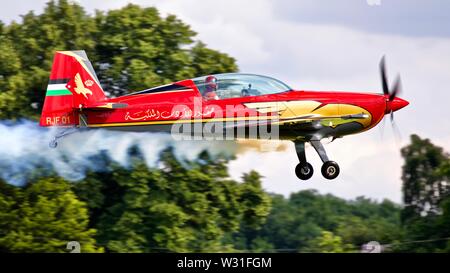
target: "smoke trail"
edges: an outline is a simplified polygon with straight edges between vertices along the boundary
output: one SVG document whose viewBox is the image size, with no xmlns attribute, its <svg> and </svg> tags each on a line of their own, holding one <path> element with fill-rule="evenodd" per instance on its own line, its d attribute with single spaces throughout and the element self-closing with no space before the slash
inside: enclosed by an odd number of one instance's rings
<svg viewBox="0 0 450 273">
<path fill-rule="evenodd" d="M 56 129 L 41 128 L 37 123 L 25 120 L 19 122 L 0 122 L 0 177 L 11 184 L 20 185 L 26 182 L 27 176 L 37 169 L 52 170 L 62 177 L 71 181 L 83 179 L 87 171 L 101 171 L 106 167 L 95 160 L 95 156 L 105 153 L 114 161 L 125 167 L 129 164 L 128 152 L 131 147 L 138 147 L 149 167 L 155 167 L 158 162 L 159 156 L 162 151 L 170 146 L 174 148 L 174 154 L 180 160 L 194 160 L 200 152 L 206 150 L 213 156 L 221 155 L 230 156 L 235 154 L 238 146 L 234 141 L 174 141 L 169 134 L 116 132 L 98 129 L 80 132 L 68 136 L 59 141 L 56 149 L 49 148 L 48 143 L 56 133 Z"/>
<path fill-rule="evenodd" d="M 238 148 L 236 152 L 237 155 L 244 154 L 249 151 L 254 150 L 261 153 L 270 152 L 274 152 L 274 151 L 278 152 L 285 151 L 292 149 L 292 142 L 284 140 L 263 140 L 245 139 L 237 140 Z"/>
</svg>

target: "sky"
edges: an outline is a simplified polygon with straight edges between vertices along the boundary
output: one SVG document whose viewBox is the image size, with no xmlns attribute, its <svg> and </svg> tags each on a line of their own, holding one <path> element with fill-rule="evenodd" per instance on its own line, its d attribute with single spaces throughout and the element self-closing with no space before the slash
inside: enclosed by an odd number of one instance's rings
<svg viewBox="0 0 450 273">
<path fill-rule="evenodd" d="M 403 91 L 400 96 L 410 102 L 409 106 L 395 113 L 395 121 L 401 132 L 401 139 L 396 139 L 388 120 L 382 130 L 379 126 L 365 133 L 346 137 L 325 145 L 330 158 L 340 164 L 341 175 L 331 182 L 320 175 L 321 160 L 312 148 L 307 148 L 307 157 L 315 169 L 315 175 L 309 181 L 299 181 L 293 172 L 298 161 L 293 144 L 287 143 L 282 151 L 260 152 L 252 150 L 241 153 L 230 165 L 230 174 L 236 179 L 253 168 L 263 175 L 263 186 L 269 191 L 286 195 L 304 189 L 315 189 L 322 193 L 330 193 L 345 198 L 354 198 L 362 195 L 379 200 L 386 198 L 401 203 L 401 167 L 403 163 L 399 149 L 409 143 L 409 135 L 414 133 L 426 138 L 450 151 L 450 89 L 450 15 L 450 1 L 442 0 L 421 1 L 417 0 L 315 0 L 259 0 L 249 1 L 227 0 L 139 0 L 135 1 L 117 0 L 108 1 L 90 0 L 78 0 L 88 12 L 120 8 L 128 3 L 157 7 L 163 15 L 174 14 L 187 23 L 198 33 L 197 38 L 212 48 L 227 53 L 236 58 L 241 72 L 261 74 L 278 78 L 297 90 L 340 90 L 382 93 L 378 65 L 381 55 L 386 55 L 389 79 L 401 72 Z M 20 5 L 11 1 L 3 3 L 0 18 L 3 22 L 20 21 L 20 16 L 30 10 L 42 11 L 45 0 L 20 0 Z"/>
</svg>

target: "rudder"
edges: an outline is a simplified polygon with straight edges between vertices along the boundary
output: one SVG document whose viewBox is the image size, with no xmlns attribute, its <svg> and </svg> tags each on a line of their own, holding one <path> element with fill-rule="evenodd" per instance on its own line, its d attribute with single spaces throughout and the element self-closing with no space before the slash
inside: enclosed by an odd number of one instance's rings
<svg viewBox="0 0 450 273">
<path fill-rule="evenodd" d="M 59 51 L 55 53 L 51 72 L 46 94 L 40 121 L 40 126 L 73 126 L 79 124 L 79 109 L 103 101 L 107 99 L 93 68 L 84 50 L 80 51 Z"/>
</svg>

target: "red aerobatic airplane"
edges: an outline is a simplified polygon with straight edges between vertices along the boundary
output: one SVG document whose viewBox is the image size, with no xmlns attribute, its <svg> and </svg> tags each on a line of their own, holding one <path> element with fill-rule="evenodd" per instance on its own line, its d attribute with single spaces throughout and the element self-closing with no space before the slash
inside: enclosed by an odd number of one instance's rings
<svg viewBox="0 0 450 273">
<path fill-rule="evenodd" d="M 203 138 L 223 136 L 227 139 L 248 138 L 288 139 L 294 141 L 299 162 L 294 172 L 299 179 L 306 180 L 313 176 L 313 167 L 307 162 L 305 152 L 305 142 L 310 142 L 317 152 L 323 162 L 321 170 L 323 176 L 328 179 L 335 179 L 339 173 L 339 167 L 336 162 L 330 161 L 320 139 L 332 137 L 333 139 L 362 132 L 372 128 L 380 122 L 386 114 L 390 114 L 406 106 L 408 102 L 396 96 L 400 89 L 400 81 L 398 77 L 393 88 L 389 90 L 385 73 L 384 57 L 380 64 L 383 94 L 325 91 L 327 92 L 295 90 L 273 78 L 251 74 L 231 73 L 211 75 L 180 81 L 114 98 L 107 98 L 93 69 L 84 51 L 58 51 L 55 55 L 40 122 L 40 126 L 57 126 L 66 128 L 57 134 L 49 146 L 56 147 L 56 140 L 81 128 L 103 128 L 127 131 L 143 131 L 166 132 L 183 135 L 198 136 Z"/>
</svg>

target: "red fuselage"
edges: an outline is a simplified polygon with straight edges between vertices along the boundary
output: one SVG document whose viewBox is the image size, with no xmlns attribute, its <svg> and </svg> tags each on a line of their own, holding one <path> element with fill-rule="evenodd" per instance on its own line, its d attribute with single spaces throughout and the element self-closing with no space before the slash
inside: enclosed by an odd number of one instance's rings
<svg viewBox="0 0 450 273">
<path fill-rule="evenodd" d="M 380 122 L 386 113 L 400 109 L 409 103 L 397 97 L 392 102 L 388 102 L 385 95 L 378 94 L 328 91 L 298 91 L 292 90 L 279 93 L 255 96 L 249 96 L 205 101 L 192 79 L 174 83 L 185 88 L 158 92 L 137 93 L 115 98 L 109 99 L 107 103 L 128 105 L 124 107 L 107 111 L 91 110 L 84 110 L 87 120 L 87 127 L 106 127 L 112 129 L 138 131 L 142 130 L 141 126 L 145 126 L 145 132 L 155 125 L 170 125 L 174 123 L 211 122 L 233 122 L 245 120 L 259 119 L 261 115 L 260 109 L 251 106 L 261 104 L 266 105 L 274 103 L 287 105 L 287 109 L 284 109 L 285 115 L 281 115 L 275 108 L 273 112 L 264 113 L 264 119 L 279 116 L 278 123 L 281 129 L 280 138 L 296 139 L 295 125 L 305 125 L 298 130 L 298 135 L 304 134 L 311 136 L 318 131 L 306 125 L 314 122 L 326 120 L 331 122 L 330 126 L 322 123 L 322 127 L 336 127 L 320 137 L 340 137 L 347 134 L 352 134 L 368 130 Z M 304 109 L 304 111 L 290 111 L 290 104 L 314 102 L 319 105 L 311 109 Z M 366 117 L 357 119 L 343 118 L 348 115 L 355 115 L 368 112 Z M 341 131 L 335 128 L 348 123 L 356 125 Z M 327 107 L 326 112 L 320 113 L 320 108 Z M 282 130 L 286 127 L 292 127 L 294 130 Z M 177 113 L 178 110 L 184 114 Z"/>
</svg>

